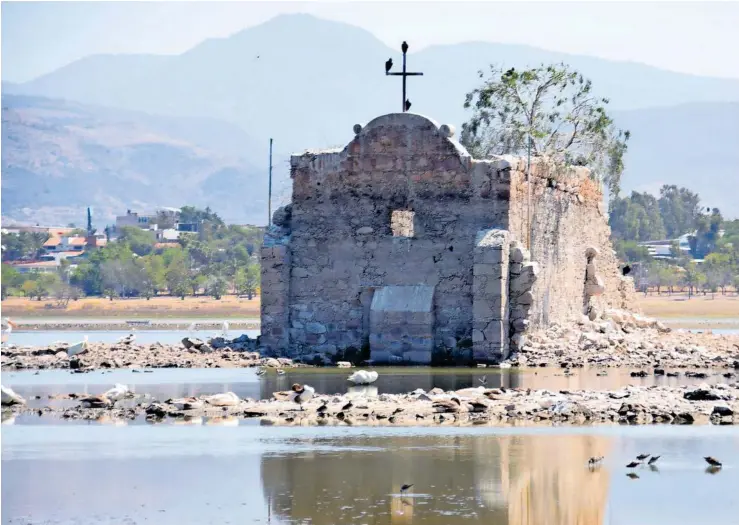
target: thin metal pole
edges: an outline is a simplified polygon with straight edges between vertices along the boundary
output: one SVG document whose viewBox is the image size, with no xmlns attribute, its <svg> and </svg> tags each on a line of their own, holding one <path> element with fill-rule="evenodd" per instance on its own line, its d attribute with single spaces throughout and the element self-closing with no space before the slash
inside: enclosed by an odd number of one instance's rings
<svg viewBox="0 0 739 525">
<path fill-rule="evenodd" d="M 272 152 L 273 140 L 274 139 L 270 138 L 269 157 L 269 177 L 268 200 L 268 227 L 272 226 L 271 225 L 271 220 L 272 216 L 271 211 L 271 205 L 272 183 Z"/>
<path fill-rule="evenodd" d="M 406 112 L 406 77 L 407 79 L 406 72 L 406 54 L 404 51 L 403 55 L 402 74 L 403 72 L 402 79 L 402 112 Z"/>
<path fill-rule="evenodd" d="M 531 137 L 530 130 L 528 134 L 527 151 L 527 186 L 528 192 L 527 213 L 528 219 L 527 244 L 527 248 L 531 250 L 532 225 L 531 206 L 532 195 L 531 178 L 531 171 L 530 167 L 531 159 Z"/>
</svg>

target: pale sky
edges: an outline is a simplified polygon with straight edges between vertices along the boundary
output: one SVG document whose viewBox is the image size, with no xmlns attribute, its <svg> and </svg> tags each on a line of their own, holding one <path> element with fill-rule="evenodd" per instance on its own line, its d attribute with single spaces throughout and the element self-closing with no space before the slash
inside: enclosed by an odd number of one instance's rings
<svg viewBox="0 0 739 525">
<path fill-rule="evenodd" d="M 649 2 L 543 2 L 333 2 L 329 3 L 299 2 L 2 2 L 2 80 L 19 82 L 32 79 L 90 54 L 127 53 L 178 54 L 209 38 L 224 37 L 283 13 L 303 12 L 365 28 L 392 47 L 406 39 L 417 49 L 431 45 L 463 42 L 472 40 L 522 44 L 563 52 L 639 62 L 675 71 L 711 76 L 739 78 L 739 2 Z"/>
</svg>

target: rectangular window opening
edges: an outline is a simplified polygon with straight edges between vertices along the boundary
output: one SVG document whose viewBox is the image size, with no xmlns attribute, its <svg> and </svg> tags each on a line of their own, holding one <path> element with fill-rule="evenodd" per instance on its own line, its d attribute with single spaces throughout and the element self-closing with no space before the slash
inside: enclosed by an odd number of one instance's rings
<svg viewBox="0 0 739 525">
<path fill-rule="evenodd" d="M 414 238 L 414 228 L 415 212 L 410 210 L 393 210 L 391 216 L 391 228 L 393 237 L 397 237 Z"/>
</svg>

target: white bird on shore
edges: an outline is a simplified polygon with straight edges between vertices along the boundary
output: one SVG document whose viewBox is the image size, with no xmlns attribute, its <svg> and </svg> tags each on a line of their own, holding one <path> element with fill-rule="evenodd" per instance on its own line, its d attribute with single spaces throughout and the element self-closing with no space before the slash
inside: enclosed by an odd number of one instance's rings
<svg viewBox="0 0 739 525">
<path fill-rule="evenodd" d="M 187 397 L 185 398 L 170 399 L 166 402 L 173 405 L 179 410 L 194 410 L 198 409 L 203 408 L 204 402 L 201 400 L 194 397 Z"/>
<path fill-rule="evenodd" d="M 315 389 L 313 387 L 306 385 L 301 385 L 297 383 L 292 385 L 290 396 L 290 401 L 297 403 L 301 407 L 301 411 L 305 409 L 301 406 L 312 398 L 315 393 Z"/>
<path fill-rule="evenodd" d="M 129 334 L 129 335 L 119 339 L 118 343 L 128 345 L 132 344 L 135 340 L 136 336 L 132 333 Z"/>
<path fill-rule="evenodd" d="M 114 403 L 122 399 L 129 393 L 129 389 L 126 385 L 120 384 L 115 384 L 114 387 L 103 393 L 103 397 L 104 396 Z"/>
<path fill-rule="evenodd" d="M 348 381 L 358 385 L 365 385 L 370 384 L 374 382 L 378 379 L 379 374 L 375 371 L 358 370 L 348 377 Z"/>
<path fill-rule="evenodd" d="M 69 346 L 67 349 L 67 353 L 70 357 L 80 353 L 86 351 L 88 346 L 88 337 L 89 336 L 85 335 L 83 341 L 77 343 Z"/>
<path fill-rule="evenodd" d="M 188 335 L 192 338 L 197 330 L 197 326 L 195 322 L 193 322 L 189 325 L 188 330 Z"/>
<path fill-rule="evenodd" d="M 204 401 L 209 404 L 215 406 L 235 406 L 240 403 L 240 399 L 235 393 L 231 392 L 217 394 L 203 398 Z"/>
<path fill-rule="evenodd" d="M 3 343 L 7 342 L 11 334 L 13 329 L 17 327 L 17 325 L 9 319 L 6 319 L 2 324 L 2 328 L 1 333 L 2 333 L 0 341 Z"/>
<path fill-rule="evenodd" d="M 229 324 L 227 321 L 223 321 L 222 328 L 222 336 L 225 338 L 229 337 L 228 336 L 229 328 Z"/>
<path fill-rule="evenodd" d="M 1 392 L 2 392 L 1 399 L 1 405 L 5 406 L 17 404 L 24 404 L 26 403 L 25 399 L 13 391 L 10 387 L 0 386 Z"/>
</svg>

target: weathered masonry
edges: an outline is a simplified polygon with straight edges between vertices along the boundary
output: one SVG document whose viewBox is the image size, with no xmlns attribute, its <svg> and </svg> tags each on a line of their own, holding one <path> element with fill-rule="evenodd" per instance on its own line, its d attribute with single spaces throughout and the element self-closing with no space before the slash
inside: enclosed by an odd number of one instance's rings
<svg viewBox="0 0 739 525">
<path fill-rule="evenodd" d="M 382 115 L 365 126 L 356 125 L 354 138 L 344 149 L 310 152 L 292 156 L 293 203 L 276 211 L 262 250 L 262 349 L 267 353 L 320 361 L 363 357 L 377 363 L 442 364 L 501 361 L 520 343 L 529 327 L 589 315 L 594 318 L 607 307 L 628 307 L 631 280 L 622 278 L 611 247 L 600 187 L 585 168 L 557 170 L 543 160 L 532 162 L 530 188 L 525 176 L 526 160 L 505 156 L 490 160 L 474 160 L 453 137 L 453 129 L 414 113 Z"/>
</svg>

